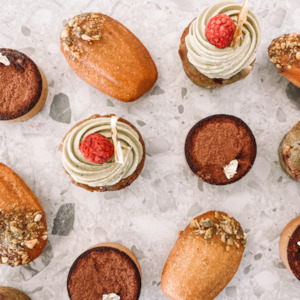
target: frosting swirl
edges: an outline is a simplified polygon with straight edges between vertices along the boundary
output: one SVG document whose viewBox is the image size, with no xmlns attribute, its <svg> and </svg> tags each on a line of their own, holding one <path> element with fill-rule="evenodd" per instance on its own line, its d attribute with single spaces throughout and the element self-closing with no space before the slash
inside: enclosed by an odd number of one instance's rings
<svg viewBox="0 0 300 300">
<path fill-rule="evenodd" d="M 233 76 L 249 66 L 255 59 L 256 50 L 260 41 L 260 30 L 258 21 L 254 14 L 249 9 L 247 19 L 242 28 L 242 36 L 235 50 L 231 47 L 220 49 L 209 43 L 205 34 L 205 29 L 208 22 L 212 17 L 218 14 L 227 14 L 237 25 L 237 18 L 242 6 L 233 1 L 224 1 L 219 3 L 206 7 L 197 18 L 190 24 L 189 33 L 185 39 L 187 50 L 187 55 L 189 62 L 195 66 L 199 72 L 210 78 L 218 78 L 227 79 Z"/>
<path fill-rule="evenodd" d="M 75 127 L 66 137 L 63 144 L 62 162 L 65 169 L 75 181 L 93 187 L 109 186 L 116 184 L 123 179 L 132 175 L 141 161 L 143 156 L 143 147 L 139 139 L 138 133 L 129 125 L 119 120 L 116 123 L 117 130 L 118 134 L 117 137 L 122 149 L 124 158 L 123 164 L 116 162 L 114 156 L 106 162 L 101 164 L 90 162 L 83 156 L 79 149 L 80 144 L 87 135 L 94 133 L 98 133 L 112 140 L 112 136 L 111 117 L 98 117 L 96 118 L 90 119 Z"/>
</svg>

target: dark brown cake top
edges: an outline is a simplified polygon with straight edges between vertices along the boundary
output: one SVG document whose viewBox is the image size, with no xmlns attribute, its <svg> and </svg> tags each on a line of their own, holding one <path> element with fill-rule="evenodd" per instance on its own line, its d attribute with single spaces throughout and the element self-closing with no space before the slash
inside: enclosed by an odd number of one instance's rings
<svg viewBox="0 0 300 300">
<path fill-rule="evenodd" d="M 42 78 L 37 66 L 31 59 L 24 54 L 16 50 L 8 49 L 0 49 L 0 120 L 7 120 L 19 118 L 30 111 L 37 103 L 42 93 Z"/>
<path fill-rule="evenodd" d="M 255 139 L 249 127 L 243 121 L 236 117 L 228 115 L 213 115 L 198 122 L 190 131 L 186 139 L 185 148 L 185 153 L 188 165 L 195 174 L 203 180 L 211 184 L 222 185 L 234 182 L 243 177 L 251 168 L 254 162 L 256 155 L 256 144 Z M 227 170 L 231 168 L 230 163 L 238 166 L 229 177 Z"/>
<path fill-rule="evenodd" d="M 97 247 L 89 250 L 80 255 L 74 263 L 70 270 L 68 278 L 68 289 L 69 295 L 72 300 L 92 299 L 97 299 L 102 300 L 102 296 L 113 293 L 118 295 L 123 300 L 135 300 L 139 298 L 141 286 L 141 277 L 136 265 L 127 254 L 112 247 Z"/>
</svg>

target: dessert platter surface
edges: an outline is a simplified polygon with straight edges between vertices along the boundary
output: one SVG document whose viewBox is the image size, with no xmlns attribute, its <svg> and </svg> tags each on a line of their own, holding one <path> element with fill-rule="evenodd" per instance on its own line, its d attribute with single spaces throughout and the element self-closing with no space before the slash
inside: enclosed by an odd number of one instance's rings
<svg viewBox="0 0 300 300">
<path fill-rule="evenodd" d="M 215 250 L 222 252 L 224 247 L 217 235 L 228 235 L 227 228 L 221 230 L 218 223 L 228 219 L 233 224 L 234 236 L 226 237 L 226 260 L 220 260 L 225 266 L 217 266 L 229 279 L 220 280 L 217 293 L 224 289 L 215 299 L 299 299 L 299 281 L 286 267 L 288 262 L 282 262 L 279 252 L 280 235 L 286 224 L 298 215 L 300 188 L 299 183 L 284 173 L 284 161 L 278 160 L 278 147 L 285 134 L 299 121 L 300 89 L 278 73 L 268 56 L 268 47 L 274 38 L 300 30 L 300 6 L 298 0 L 249 1 L 247 5 L 259 21 L 260 35 L 257 39 L 256 60 L 252 71 L 255 48 L 250 59 L 251 67 L 232 82 L 228 79 L 221 88 L 207 89 L 197 86 L 197 72 L 184 56 L 187 50 L 180 40 L 185 29 L 212 1 L 176 0 L 66 1 L 4 1 L 4 11 L 1 15 L 0 48 L 11 48 L 26 54 L 43 70 L 39 80 L 48 83 L 48 97 L 41 111 L 25 122 L 0 122 L 0 162 L 12 168 L 26 183 L 19 183 L 40 211 L 27 216 L 39 225 L 37 233 L 31 233 L 29 246 L 44 252 L 27 266 L 37 255 L 23 253 L 15 260 L 2 257 L 2 262 L 12 265 L 26 264 L 13 268 L 0 264 L 0 286 L 11 286 L 24 292 L 32 299 L 67 299 L 77 292 L 82 273 L 74 269 L 85 260 L 89 262 L 89 254 L 113 255 L 116 261 L 126 260 L 128 273 L 137 287 L 134 298 L 145 299 L 168 299 L 161 289 L 169 296 L 189 293 L 176 284 L 174 290 L 170 281 L 174 271 L 181 273 L 175 260 L 182 261 L 175 249 L 187 248 L 187 253 L 192 253 L 191 245 L 203 240 L 187 234 L 198 232 L 222 247 Z M 114 88 L 115 95 L 109 88 L 102 93 L 82 80 L 89 82 L 93 70 L 87 68 L 80 75 L 76 63 L 76 47 L 71 49 L 69 32 L 75 32 L 74 21 L 68 23 L 66 37 L 61 32 L 69 18 L 84 12 L 100 12 L 120 22 L 138 37 L 143 45 L 132 38 L 131 34 L 112 21 L 115 32 L 131 37 L 132 42 L 125 59 L 135 52 L 139 56 L 140 72 L 128 80 L 130 69 L 123 80 L 127 88 L 123 94 Z M 243 148 L 236 156 L 242 162 L 237 172 L 222 177 L 221 182 L 201 173 L 193 166 L 208 160 L 202 152 L 200 162 L 192 157 L 199 146 L 185 140 L 193 127 L 202 143 L 206 141 L 196 123 L 212 115 L 222 115 L 228 129 L 233 121 L 243 128 L 251 153 L 246 155 Z M 105 134 L 110 123 L 113 129 L 107 136 L 115 142 L 117 130 L 122 143 L 114 144 L 115 155 L 108 169 L 120 168 L 124 178 L 116 180 L 114 176 L 107 178 L 109 188 L 95 185 L 96 180 L 73 171 L 86 157 L 72 165 L 72 158 L 82 154 L 67 153 L 79 131 L 84 138 L 88 134 L 79 129 L 99 121 Z M 224 211 L 233 216 L 239 223 L 222 213 L 208 213 L 210 228 L 206 231 L 200 226 L 208 220 L 193 219 L 209 211 Z M 140 80 L 140 75 L 149 76 L 143 89 L 132 95 L 131 87 Z M 100 243 L 118 243 L 127 256 L 109 248 L 109 244 L 93 250 L 93 246 Z M 281 143 L 283 153 L 290 150 L 291 137 Z M 211 135 L 203 149 L 210 155 L 210 148 L 214 143 Z M 231 131 L 227 129 L 226 135 L 216 134 L 225 144 Z M 83 40 L 101 40 L 99 35 L 91 37 L 80 34 Z M 206 77 L 211 88 L 220 84 Z M 185 278 L 176 275 L 173 284 L 178 280 L 184 285 Z M 169 256 L 180 231 L 185 229 L 176 244 Z M 220 147 L 212 151 L 224 157 Z M 22 180 L 7 170 L 13 180 Z M 239 253 L 231 263 L 230 253 Z M 200 278 L 214 286 L 212 279 Z M 198 263 L 204 274 L 209 270 Z M 237 173 L 238 178 L 225 183 Z M 235 252 L 229 250 L 231 245 L 236 245 Z M 27 188 L 26 184 L 38 198 L 39 202 Z M 193 276 L 200 280 L 194 267 Z M 96 15 L 90 14 L 87 18 L 97 19 Z M 39 89 L 45 94 L 47 86 Z M 237 273 L 227 285 L 237 268 Z M 193 48 L 192 40 L 187 48 Z M 101 166 L 96 172 L 104 172 Z M 117 122 L 113 115 L 120 117 Z M 62 49 L 59 39 L 61 33 Z"/>
</svg>

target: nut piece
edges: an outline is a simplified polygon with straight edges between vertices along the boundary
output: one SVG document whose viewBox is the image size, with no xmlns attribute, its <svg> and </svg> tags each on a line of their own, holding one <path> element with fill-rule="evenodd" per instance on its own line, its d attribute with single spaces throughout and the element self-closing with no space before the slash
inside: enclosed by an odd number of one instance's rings
<svg viewBox="0 0 300 300">
<path fill-rule="evenodd" d="M 300 60 L 300 51 L 296 53 L 296 59 L 299 60 Z"/>
<path fill-rule="evenodd" d="M 7 263 L 8 261 L 8 257 L 2 257 L 1 259 L 3 264 Z"/>
<path fill-rule="evenodd" d="M 34 219 L 35 222 L 37 222 L 41 221 L 42 217 L 42 215 L 41 214 L 37 214 Z"/>
<path fill-rule="evenodd" d="M 24 242 L 24 243 L 27 248 L 32 249 L 35 247 L 38 242 L 38 240 L 36 239 L 32 239 L 34 240 L 29 240 Z"/>
</svg>

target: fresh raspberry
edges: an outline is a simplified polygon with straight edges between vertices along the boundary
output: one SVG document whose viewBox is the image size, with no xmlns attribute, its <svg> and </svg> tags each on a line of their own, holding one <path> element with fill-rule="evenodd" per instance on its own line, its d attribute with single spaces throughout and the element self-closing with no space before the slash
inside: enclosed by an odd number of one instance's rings
<svg viewBox="0 0 300 300">
<path fill-rule="evenodd" d="M 228 16 L 224 14 L 218 14 L 210 19 L 206 27 L 205 33 L 207 38 L 210 43 L 214 45 L 218 48 L 224 48 L 230 45 L 231 42 L 233 38 L 235 30 L 235 25 L 232 19 Z"/>
<path fill-rule="evenodd" d="M 84 157 L 91 162 L 96 163 L 103 163 L 110 159 L 112 156 L 114 152 L 114 147 L 110 140 L 104 136 L 97 133 L 93 133 L 85 137 L 81 144 L 80 144 L 79 148 Z"/>
</svg>

